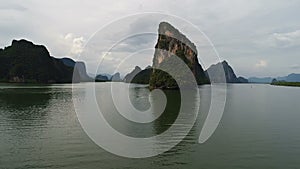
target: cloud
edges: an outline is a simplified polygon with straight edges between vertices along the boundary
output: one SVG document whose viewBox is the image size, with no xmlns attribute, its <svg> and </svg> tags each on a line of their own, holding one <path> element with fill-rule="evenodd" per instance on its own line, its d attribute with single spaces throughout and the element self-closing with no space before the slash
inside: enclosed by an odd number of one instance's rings
<svg viewBox="0 0 300 169">
<path fill-rule="evenodd" d="M 77 37 L 79 38 L 74 38 L 73 41 L 72 47 L 70 53 L 73 55 L 79 55 L 83 50 L 84 38 L 82 37 Z"/>
<path fill-rule="evenodd" d="M 8 1 L 9 2 L 1 3 L 0 4 L 0 10 L 12 10 L 19 11 L 23 11 L 27 10 L 27 8 L 23 6 L 18 4 L 14 4 Z"/>
<path fill-rule="evenodd" d="M 68 56 L 86 62 L 88 69 L 97 69 L 96 61 L 101 58 L 101 52 L 105 52 L 122 37 L 117 34 L 108 34 L 117 30 L 108 30 L 102 34 L 111 36 L 100 36 L 95 44 L 95 56 L 82 53 L 82 47 L 93 33 L 108 24 L 125 16 L 141 12 L 148 12 L 155 11 L 178 16 L 191 22 L 201 29 L 211 40 L 215 45 L 220 56 L 225 59 L 235 67 L 236 72 L 242 75 L 266 75 L 270 72 L 285 74 L 289 73 L 291 65 L 298 63 L 300 50 L 299 45 L 299 9 L 300 1 L 292 1 L 288 3 L 281 0 L 255 0 L 251 1 L 243 0 L 220 0 L 216 2 L 208 0 L 188 0 L 183 3 L 169 0 L 163 1 L 132 0 L 115 2 L 107 1 L 90 1 L 83 4 L 81 0 L 64 0 L 59 3 L 49 0 L 40 1 L 32 0 L 13 0 L 0 2 L 0 35 L 1 39 L 0 46 L 3 47 L 9 45 L 13 39 L 25 38 L 36 43 L 46 45 L 52 55 L 58 57 Z M 153 48 L 157 39 L 156 35 L 142 35 L 131 37 L 121 42 L 114 50 L 111 60 L 122 58 L 140 49 Z M 142 32 L 157 32 L 157 25 L 161 18 L 150 17 L 146 20 L 140 19 L 123 22 L 116 29 L 127 35 L 131 35 Z M 268 70 L 255 72 L 255 63 L 260 60 L 259 56 L 271 57 L 273 65 L 268 65 Z M 200 42 L 197 34 L 188 34 L 183 25 L 170 22 L 185 34 L 193 42 Z M 197 46 L 200 58 L 209 58 L 211 52 L 206 52 L 204 47 Z M 151 59 L 138 61 L 134 60 L 134 64 L 142 66 L 151 63 Z M 153 57 L 153 52 L 144 57 Z M 111 67 L 108 67 L 102 71 L 109 71 Z M 78 58 L 79 53 L 85 57 Z M 289 69 L 280 69 L 281 66 Z M 117 61 L 111 64 L 118 64 Z M 244 63 L 253 63 L 248 65 Z"/>
<path fill-rule="evenodd" d="M 295 31 L 283 33 L 273 33 L 270 38 L 273 42 L 272 45 L 276 47 L 286 48 L 289 47 L 299 46 L 300 44 L 300 30 L 297 30 Z"/>
<path fill-rule="evenodd" d="M 81 54 L 83 50 L 85 40 L 84 39 L 82 36 L 78 37 L 75 36 L 71 33 L 69 33 L 64 36 L 64 40 L 65 40 L 67 45 L 69 46 L 69 50 L 68 55 L 73 56 L 77 56 Z"/>
<path fill-rule="evenodd" d="M 268 64 L 267 61 L 263 60 L 259 60 L 259 62 L 255 64 L 255 67 L 258 68 L 262 68 L 267 67 Z"/>
<path fill-rule="evenodd" d="M 298 64 L 293 64 L 295 65 L 291 65 L 290 68 L 293 69 L 300 69 L 300 65 Z"/>
<path fill-rule="evenodd" d="M 115 44 L 114 51 L 123 52 L 135 52 L 142 49 L 154 47 L 157 37 L 157 32 L 158 26 L 160 21 L 163 16 L 148 15 L 144 15 L 142 16 L 137 16 L 137 18 L 133 17 L 122 20 L 110 25 L 111 28 L 109 33 L 106 34 L 111 34 L 113 36 L 108 38 L 115 42 L 120 42 L 117 44 Z M 129 25 L 127 26 L 123 26 L 127 24 Z M 119 29 L 121 27 L 123 29 Z M 117 30 L 114 28 L 119 28 L 117 29 Z M 101 32 L 104 33 L 106 32 Z"/>
</svg>

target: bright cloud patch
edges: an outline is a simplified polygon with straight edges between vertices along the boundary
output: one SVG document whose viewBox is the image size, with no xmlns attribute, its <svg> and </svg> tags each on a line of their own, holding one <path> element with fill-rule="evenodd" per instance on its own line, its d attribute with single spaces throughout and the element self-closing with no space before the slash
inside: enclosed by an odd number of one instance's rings
<svg viewBox="0 0 300 169">
<path fill-rule="evenodd" d="M 83 51 L 84 41 L 85 41 L 83 37 L 81 36 L 82 37 L 77 37 L 72 34 L 73 33 L 67 33 L 69 34 L 65 35 L 64 39 L 68 44 L 70 46 L 69 55 L 72 56 L 77 56 Z"/>
<path fill-rule="evenodd" d="M 268 66 L 267 65 L 267 61 L 263 60 L 260 60 L 259 62 L 255 64 L 255 67 L 260 68 Z"/>
<path fill-rule="evenodd" d="M 273 33 L 271 36 L 272 41 L 273 39 L 273 45 L 279 47 L 291 47 L 300 45 L 300 30 L 296 30 L 296 31 L 284 33 Z"/>
</svg>

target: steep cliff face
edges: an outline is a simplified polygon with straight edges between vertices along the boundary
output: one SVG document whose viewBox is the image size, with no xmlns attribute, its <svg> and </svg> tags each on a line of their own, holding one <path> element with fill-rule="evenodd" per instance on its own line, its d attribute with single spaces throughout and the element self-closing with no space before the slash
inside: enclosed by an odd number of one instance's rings
<svg viewBox="0 0 300 169">
<path fill-rule="evenodd" d="M 89 76 L 88 75 L 86 69 L 85 63 L 83 62 L 76 62 L 73 60 L 69 58 L 61 58 L 63 59 L 59 59 L 67 66 L 73 68 L 74 71 L 73 76 L 73 81 L 76 82 L 89 82 L 94 80 Z"/>
<path fill-rule="evenodd" d="M 224 61 L 217 64 L 210 66 L 205 72 L 207 76 L 209 76 L 211 82 L 218 83 L 225 83 L 223 82 L 232 83 L 248 83 L 248 80 L 242 77 L 237 77 L 235 73 L 234 72 L 233 68 L 229 65 L 227 61 Z M 224 81 L 225 80 L 227 81 Z"/>
<path fill-rule="evenodd" d="M 157 43 L 155 46 L 155 51 L 152 68 L 158 68 L 162 65 L 166 64 L 170 58 L 174 57 L 178 57 L 183 60 L 193 73 L 198 84 L 208 83 L 208 80 L 201 66 L 198 61 L 197 55 L 197 51 L 196 47 L 186 36 L 182 34 L 175 28 L 170 24 L 166 22 L 161 22 L 159 26 L 158 32 L 159 34 Z M 176 83 L 172 77 L 166 73 L 156 69 L 154 69 L 150 79 L 150 88 L 175 88 L 177 87 Z M 183 72 L 178 67 L 177 73 L 180 74 Z M 176 69 L 176 65 L 172 67 Z M 172 65 L 172 63 L 169 64 Z"/>
</svg>

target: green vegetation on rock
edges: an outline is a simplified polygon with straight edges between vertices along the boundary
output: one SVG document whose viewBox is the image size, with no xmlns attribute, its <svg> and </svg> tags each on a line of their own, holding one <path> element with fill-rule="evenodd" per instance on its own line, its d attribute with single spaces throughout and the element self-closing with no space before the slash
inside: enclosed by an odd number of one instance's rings
<svg viewBox="0 0 300 169">
<path fill-rule="evenodd" d="M 147 68 L 143 70 L 141 70 L 138 74 L 137 73 L 134 77 L 131 82 L 131 83 L 144 84 L 149 84 L 150 80 L 150 77 L 153 71 L 153 69 L 151 68 Z"/>
<path fill-rule="evenodd" d="M 274 81 L 270 84 L 272 85 L 281 86 L 289 86 L 296 87 L 300 87 L 300 82 L 293 82 L 279 81 Z"/>
<path fill-rule="evenodd" d="M 40 45 L 36 45 L 26 40 L 13 40 L 12 45 L 0 50 L 0 81 L 3 82 L 26 83 L 70 83 L 74 80 L 73 82 L 87 81 L 91 80 L 86 73 L 85 66 L 83 62 L 75 62 L 69 58 L 58 59 L 51 56 L 45 46 Z M 73 79 L 73 71 L 75 68 L 74 75 Z"/>
</svg>

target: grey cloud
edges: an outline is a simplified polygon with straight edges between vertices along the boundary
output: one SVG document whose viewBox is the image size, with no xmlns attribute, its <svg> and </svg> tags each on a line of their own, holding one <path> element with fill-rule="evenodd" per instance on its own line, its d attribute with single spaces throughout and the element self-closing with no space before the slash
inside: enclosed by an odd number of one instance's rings
<svg viewBox="0 0 300 169">
<path fill-rule="evenodd" d="M 289 67 L 292 69 L 297 69 L 295 70 L 300 69 L 300 65 L 299 64 L 295 64 Z"/>
<path fill-rule="evenodd" d="M 234 0 L 230 1 L 224 0 L 215 1 L 205 0 L 188 0 L 183 3 L 179 3 L 176 1 L 162 1 L 132 0 L 115 2 L 105 1 L 91 1 L 84 3 L 79 0 L 64 0 L 59 3 L 49 0 L 40 1 L 30 0 L 12 0 L 8 1 L 0 0 L 0 28 L 1 46 L 5 45 L 9 45 L 14 38 L 25 38 L 47 46 L 53 56 L 63 56 L 69 53 L 60 37 L 72 32 L 77 37 L 81 37 L 87 39 L 98 29 L 116 19 L 139 12 L 156 11 L 162 11 L 165 13 L 173 14 L 188 20 L 205 32 L 215 45 L 222 59 L 226 59 L 235 69 L 238 74 L 249 76 L 272 76 L 276 73 L 285 75 L 291 72 L 290 65 L 298 64 L 300 48 L 299 37 L 293 35 L 300 29 L 299 17 L 300 13 L 299 7 L 300 1 L 289 1 L 289 3 L 281 0 L 255 0 L 251 1 L 245 0 Z M 107 30 L 107 32 L 101 32 L 107 36 L 94 37 L 97 39 L 96 46 L 99 53 L 103 52 L 117 42 L 122 35 L 134 34 L 141 31 L 148 32 L 157 32 L 158 23 L 166 18 L 152 18 L 150 17 L 146 19 L 143 18 L 121 23 L 115 30 Z M 135 36 L 121 42 L 115 50 L 119 54 L 114 57 L 120 57 L 143 48 L 153 48 L 156 40 L 156 36 Z M 254 70 L 253 65 L 260 59 L 269 60 L 273 62 L 267 66 L 263 72 Z M 92 63 L 100 57 L 95 55 L 90 57 L 87 56 L 79 59 Z M 144 59 L 142 64 L 151 64 L 151 59 Z M 194 34 L 189 34 L 188 37 L 194 42 L 196 38 Z M 110 31 L 116 32 L 121 29 L 121 34 L 109 34 Z M 91 69 L 96 69 L 93 64 L 87 65 Z M 204 47 L 198 46 L 200 54 Z M 182 25 L 173 24 L 177 27 L 182 27 Z M 294 72 L 299 69 L 292 69 Z M 282 69 L 283 66 L 288 70 Z M 111 64 L 117 64 L 116 61 Z M 107 70 L 111 69 L 107 66 Z"/>
<path fill-rule="evenodd" d="M 157 31 L 159 23 L 162 21 L 163 14 L 162 16 L 152 15 L 154 16 L 144 15 L 142 16 L 137 16 L 137 20 L 136 18 L 129 26 L 127 31 L 126 29 L 125 32 L 127 38 L 122 41 L 120 46 L 117 46 L 117 50 L 120 51 L 124 50 L 124 52 L 132 52 L 143 49 L 147 48 L 154 47 L 156 39 L 157 39 Z"/>
<path fill-rule="evenodd" d="M 300 30 L 295 30 L 297 31 L 282 33 L 273 33 L 271 37 L 275 46 L 284 48 L 289 47 L 297 46 L 300 45 Z"/>
<path fill-rule="evenodd" d="M 4 2 L 6 3 L 0 3 L 0 11 L 3 10 L 12 10 L 19 11 L 23 11 L 27 10 L 27 8 L 19 4 L 13 4 L 9 2 Z"/>
</svg>

